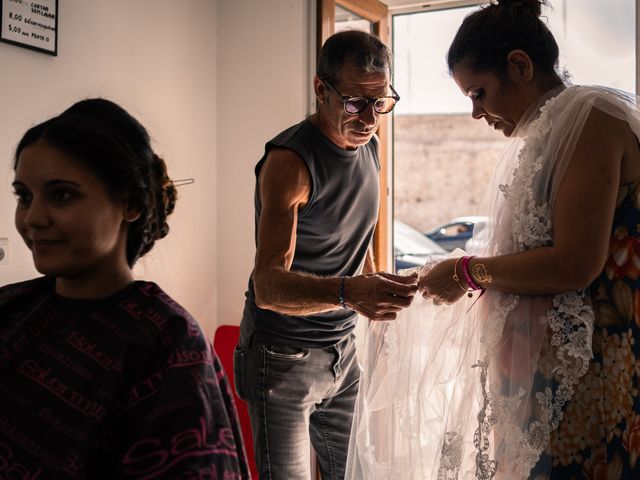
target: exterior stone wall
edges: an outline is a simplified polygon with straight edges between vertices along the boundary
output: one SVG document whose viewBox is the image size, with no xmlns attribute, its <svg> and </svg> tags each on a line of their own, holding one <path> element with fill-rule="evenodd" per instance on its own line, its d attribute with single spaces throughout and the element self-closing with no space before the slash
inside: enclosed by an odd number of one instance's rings
<svg viewBox="0 0 640 480">
<path fill-rule="evenodd" d="M 508 140 L 502 133 L 489 127 L 484 120 L 473 120 L 469 114 L 459 115 L 395 115 L 394 120 L 394 217 L 424 232 L 455 217 L 479 214 L 478 207 L 484 195 L 490 175 Z"/>
</svg>

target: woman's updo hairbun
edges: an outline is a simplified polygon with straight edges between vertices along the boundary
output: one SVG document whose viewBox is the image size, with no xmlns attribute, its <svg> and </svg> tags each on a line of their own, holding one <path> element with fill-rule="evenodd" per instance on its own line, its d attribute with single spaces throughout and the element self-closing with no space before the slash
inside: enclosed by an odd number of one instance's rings
<svg viewBox="0 0 640 480">
<path fill-rule="evenodd" d="M 129 233 L 128 257 L 136 259 L 143 256 L 152 249 L 156 241 L 165 237 L 169 232 L 169 226 L 166 218 L 173 212 L 177 197 L 177 193 L 173 181 L 169 178 L 164 160 L 152 151 L 150 151 L 149 159 L 150 165 L 144 182 L 145 188 L 138 194 L 136 203 L 142 206 L 142 216 L 130 226 Z"/>
<path fill-rule="evenodd" d="M 163 159 L 154 153 L 153 156 L 153 171 L 155 178 L 151 179 L 155 185 L 157 196 L 158 224 L 161 226 L 158 231 L 157 239 L 163 238 L 168 232 L 168 226 L 166 223 L 166 217 L 170 215 L 174 209 L 177 197 L 177 194 L 174 182 L 168 177 L 166 164 Z"/>
<path fill-rule="evenodd" d="M 550 6 L 549 0 L 485 0 L 485 7 L 477 10 L 466 16 L 458 30 L 450 46 L 447 56 L 447 62 L 450 73 L 453 73 L 454 67 L 463 62 L 469 67 L 478 72 L 491 72 L 506 80 L 507 76 L 508 56 L 511 51 L 518 50 L 524 51 L 531 59 L 535 68 L 536 75 L 551 76 L 558 75 L 556 70 L 559 54 L 557 42 L 541 17 L 543 6 Z"/>
<path fill-rule="evenodd" d="M 526 9 L 536 17 L 540 17 L 542 12 L 542 5 L 548 5 L 548 0 L 496 0 L 498 6 L 502 7 L 511 8 L 517 9 L 518 8 Z"/>
</svg>

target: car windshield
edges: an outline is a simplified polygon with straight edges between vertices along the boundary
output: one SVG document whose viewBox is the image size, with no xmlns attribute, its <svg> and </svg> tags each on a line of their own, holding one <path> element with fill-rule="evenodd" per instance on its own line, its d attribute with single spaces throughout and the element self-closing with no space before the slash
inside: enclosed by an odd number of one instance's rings
<svg viewBox="0 0 640 480">
<path fill-rule="evenodd" d="M 400 221 L 394 220 L 394 248 L 397 255 L 433 255 L 447 253 L 444 249 L 426 237 L 421 233 L 411 227 Z"/>
</svg>

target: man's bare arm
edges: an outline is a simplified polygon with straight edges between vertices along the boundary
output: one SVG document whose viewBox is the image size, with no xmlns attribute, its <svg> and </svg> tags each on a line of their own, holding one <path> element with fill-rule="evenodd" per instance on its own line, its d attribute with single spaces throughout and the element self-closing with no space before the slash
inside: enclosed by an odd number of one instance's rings
<svg viewBox="0 0 640 480">
<path fill-rule="evenodd" d="M 257 306 L 287 314 L 305 315 L 340 309 L 339 292 L 340 277 L 324 277 L 290 270 L 295 251 L 298 214 L 308 203 L 311 191 L 311 180 L 306 166 L 295 152 L 285 149 L 274 149 L 269 154 L 258 179 L 259 190 L 262 207 L 258 229 L 258 241 L 253 278 Z M 410 304 L 416 289 L 416 278 L 388 275 L 364 274 L 344 279 L 345 302 L 349 307 L 367 317 L 378 320 L 395 318 L 397 312 Z"/>
</svg>

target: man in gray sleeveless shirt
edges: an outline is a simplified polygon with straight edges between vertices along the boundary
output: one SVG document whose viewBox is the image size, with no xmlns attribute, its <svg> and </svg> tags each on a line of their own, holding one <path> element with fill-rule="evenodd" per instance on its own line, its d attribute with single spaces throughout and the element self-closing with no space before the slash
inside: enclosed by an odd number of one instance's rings
<svg viewBox="0 0 640 480">
<path fill-rule="evenodd" d="M 267 143 L 264 155 L 256 167 L 255 217 L 257 254 L 246 297 L 239 344 L 234 355 L 235 384 L 238 395 L 247 401 L 251 418 L 256 461 L 261 478 L 293 480 L 310 478 L 310 448 L 315 450 L 323 479 L 343 479 L 353 412 L 360 372 L 352 334 L 358 313 L 372 320 L 393 320 L 398 311 L 410 304 L 416 289 L 416 278 L 375 272 L 371 246 L 379 204 L 379 170 L 377 130 L 381 115 L 390 112 L 399 98 L 390 84 L 391 62 L 389 49 L 374 36 L 357 30 L 334 34 L 325 43 L 319 55 L 314 87 L 318 102 L 318 112 L 286 130 Z"/>
</svg>

